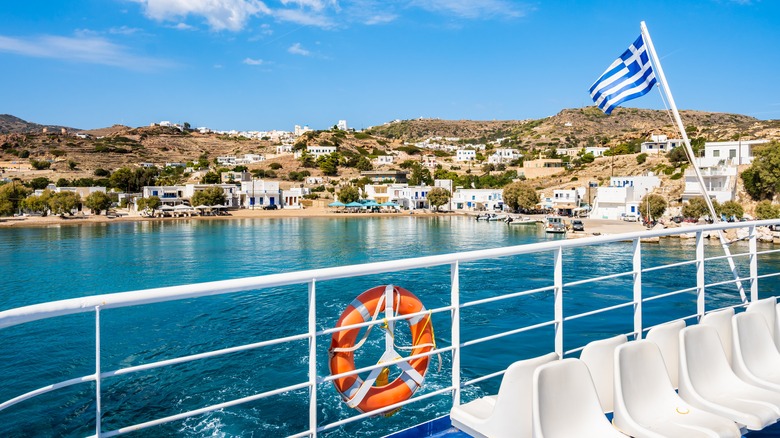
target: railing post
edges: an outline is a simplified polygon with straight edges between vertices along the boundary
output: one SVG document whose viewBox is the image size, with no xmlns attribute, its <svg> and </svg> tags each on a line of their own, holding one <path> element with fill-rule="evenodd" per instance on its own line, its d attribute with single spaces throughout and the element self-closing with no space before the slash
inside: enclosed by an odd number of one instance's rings
<svg viewBox="0 0 780 438">
<path fill-rule="evenodd" d="M 705 282 L 704 259 L 704 235 L 702 231 L 698 231 L 696 235 L 696 278 L 697 286 L 696 284 L 697 298 L 697 319 L 699 320 L 704 316 L 705 310 Z"/>
<path fill-rule="evenodd" d="M 452 308 L 451 319 L 451 340 L 453 349 L 452 352 L 452 385 L 454 389 L 453 394 L 453 407 L 460 405 L 460 342 L 460 320 L 459 287 L 459 262 L 451 263 L 451 304 Z"/>
<path fill-rule="evenodd" d="M 634 332 L 635 340 L 641 340 L 643 331 L 642 310 L 642 276 L 641 239 L 637 237 L 634 241 L 633 256 L 633 286 Z"/>
<path fill-rule="evenodd" d="M 95 310 L 95 373 L 96 395 L 96 435 L 98 438 L 101 436 L 102 422 L 101 387 L 101 352 L 100 307 L 96 305 Z"/>
<path fill-rule="evenodd" d="M 750 301 L 754 302 L 758 300 L 758 277 L 757 242 L 757 230 L 754 225 L 749 227 L 749 259 L 750 281 Z"/>
<path fill-rule="evenodd" d="M 554 341 L 555 351 L 562 358 L 564 351 L 563 346 L 563 277 L 562 273 L 563 269 L 562 264 L 562 247 L 559 246 L 554 253 L 554 303 L 555 339 Z"/>
<path fill-rule="evenodd" d="M 317 394 L 318 386 L 316 353 L 317 355 L 316 342 L 316 333 L 317 329 L 316 322 L 316 280 L 312 279 L 309 283 L 308 292 L 308 323 L 309 345 L 309 382 L 310 386 L 309 411 L 310 436 L 316 438 L 318 421 L 317 420 Z"/>
</svg>

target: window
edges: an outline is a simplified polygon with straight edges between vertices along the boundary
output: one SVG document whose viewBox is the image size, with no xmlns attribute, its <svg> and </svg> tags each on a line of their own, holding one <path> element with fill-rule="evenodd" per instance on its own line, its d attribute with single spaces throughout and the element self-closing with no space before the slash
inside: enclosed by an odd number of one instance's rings
<svg viewBox="0 0 780 438">
<path fill-rule="evenodd" d="M 736 149 L 731 149 L 729 152 L 729 158 L 736 158 Z"/>
<path fill-rule="evenodd" d="M 713 150 L 713 157 L 720 157 L 720 151 L 718 150 Z"/>
</svg>

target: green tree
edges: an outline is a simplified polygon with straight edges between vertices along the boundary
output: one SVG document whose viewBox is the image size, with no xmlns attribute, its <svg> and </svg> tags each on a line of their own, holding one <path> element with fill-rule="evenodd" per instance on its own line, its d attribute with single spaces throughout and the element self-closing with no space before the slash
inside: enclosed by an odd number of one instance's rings
<svg viewBox="0 0 780 438">
<path fill-rule="evenodd" d="M 580 161 L 584 164 L 587 164 L 592 163 L 595 159 L 594 154 L 589 152 L 584 154 L 580 157 Z"/>
<path fill-rule="evenodd" d="M 44 177 L 38 177 L 31 180 L 28 185 L 34 190 L 40 190 L 44 189 L 50 184 L 50 180 L 48 178 Z"/>
<path fill-rule="evenodd" d="M 224 191 L 221 187 L 213 186 L 214 187 L 209 187 L 201 191 L 194 193 L 191 199 L 191 204 L 195 206 L 204 205 L 210 206 L 217 205 L 224 205 L 228 201 Z"/>
<path fill-rule="evenodd" d="M 645 218 L 658 219 L 663 215 L 667 207 L 667 201 L 660 195 L 650 193 L 641 199 L 639 208 L 640 210 L 640 214 Z"/>
<path fill-rule="evenodd" d="M 765 219 L 771 219 L 780 218 L 780 207 L 767 200 L 765 200 L 758 203 L 755 209 L 755 213 L 756 219 L 762 220 Z"/>
<path fill-rule="evenodd" d="M 774 141 L 767 144 L 754 148 L 754 153 L 755 157 L 750 167 L 742 173 L 742 177 L 746 190 L 751 197 L 756 200 L 766 199 L 770 200 L 774 198 L 776 193 L 780 192 L 780 142 Z"/>
<path fill-rule="evenodd" d="M 640 165 L 645 163 L 648 157 L 647 153 L 641 153 L 636 157 L 637 163 L 637 164 L 641 164 Z"/>
<path fill-rule="evenodd" d="M 76 161 L 72 160 L 68 160 L 67 165 L 68 163 L 68 168 L 71 170 L 76 170 L 78 164 Z"/>
<path fill-rule="evenodd" d="M 436 211 L 438 211 L 440 206 L 444 205 L 450 200 L 451 196 L 449 191 L 443 188 L 439 187 L 435 187 L 429 191 L 426 197 L 430 205 L 434 206 Z"/>
<path fill-rule="evenodd" d="M 372 165 L 370 160 L 364 156 L 361 156 L 357 161 L 355 168 L 361 171 L 369 171 L 373 169 L 373 165 Z"/>
<path fill-rule="evenodd" d="M 23 202 L 23 208 L 32 212 L 41 213 L 44 217 L 49 209 L 49 201 L 53 193 L 49 190 L 44 190 L 41 195 L 31 195 L 26 198 Z"/>
<path fill-rule="evenodd" d="M 74 211 L 81 203 L 81 198 L 76 192 L 64 191 L 52 195 L 49 201 L 49 204 L 52 214 L 63 216 L 67 213 L 72 216 Z"/>
<path fill-rule="evenodd" d="M 221 182 L 220 176 L 216 172 L 210 171 L 209 171 L 202 177 L 201 182 L 204 184 L 217 184 Z"/>
<path fill-rule="evenodd" d="M 725 201 L 721 207 L 720 212 L 728 218 L 734 217 L 738 219 L 742 218 L 744 214 L 744 210 L 742 206 L 735 201 Z"/>
<path fill-rule="evenodd" d="M 345 204 L 358 201 L 360 198 L 360 193 L 357 187 L 353 186 L 346 186 L 339 191 L 338 196 L 339 201 Z"/>
<path fill-rule="evenodd" d="M 121 190 L 125 190 L 128 192 L 134 191 L 132 186 L 134 178 L 134 172 L 132 168 L 127 167 L 123 167 L 118 169 L 110 175 L 109 180 L 110 186 Z"/>
<path fill-rule="evenodd" d="M 151 196 L 147 198 L 137 198 L 136 203 L 137 209 L 140 211 L 147 209 L 149 209 L 153 211 L 160 207 L 163 204 L 158 196 Z"/>
<path fill-rule="evenodd" d="M 414 160 L 408 159 L 409 160 L 405 160 L 399 164 L 399 167 L 403 169 L 411 169 L 414 165 L 415 164 L 419 164 L 418 160 Z"/>
<path fill-rule="evenodd" d="M 269 168 L 273 170 L 278 170 L 283 168 L 283 165 L 280 163 L 276 162 L 269 164 Z M 306 167 L 305 165 L 304 167 Z"/>
<path fill-rule="evenodd" d="M 698 219 L 705 215 L 709 214 L 708 207 L 705 200 L 701 197 L 689 199 L 687 203 L 683 205 L 682 211 L 682 215 L 687 218 L 691 218 Z"/>
<path fill-rule="evenodd" d="M 17 212 L 23 201 L 31 192 L 31 190 L 19 183 L 15 181 L 10 183 L 6 183 L 0 186 L 0 216 L 10 216 Z"/>
<path fill-rule="evenodd" d="M 100 215 L 101 211 L 105 211 L 109 209 L 113 203 L 109 195 L 101 191 L 96 191 L 87 196 L 84 202 L 85 206 L 91 209 L 94 214 Z"/>
<path fill-rule="evenodd" d="M 420 185 L 424 184 L 431 185 L 433 184 L 433 179 L 429 169 L 423 167 L 420 162 L 415 162 L 411 167 L 411 172 L 408 178 L 409 185 Z"/>
<path fill-rule="evenodd" d="M 518 181 L 505 186 L 503 190 L 503 198 L 504 202 L 512 211 L 516 211 L 519 209 L 524 209 L 526 210 L 534 208 L 539 201 L 538 195 L 532 186 L 522 181 Z"/>
<path fill-rule="evenodd" d="M 325 155 L 323 155 L 317 158 L 316 163 L 319 168 L 325 175 L 332 176 L 338 175 L 338 164 L 340 159 L 340 155 L 335 152 Z"/>
<path fill-rule="evenodd" d="M 310 168 L 315 167 L 315 161 L 314 156 L 310 153 L 309 153 L 307 149 L 304 148 L 301 153 L 299 160 L 300 160 L 302 166 L 305 167 Z"/>
<path fill-rule="evenodd" d="M 111 172 L 105 169 L 101 168 L 96 168 L 93 173 L 95 176 L 102 177 L 109 177 L 111 174 Z"/>
</svg>

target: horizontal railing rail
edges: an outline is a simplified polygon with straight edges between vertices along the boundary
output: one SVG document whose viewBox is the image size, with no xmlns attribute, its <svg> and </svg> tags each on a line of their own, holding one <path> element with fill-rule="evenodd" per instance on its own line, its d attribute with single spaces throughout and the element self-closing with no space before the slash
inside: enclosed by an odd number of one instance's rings
<svg viewBox="0 0 780 438">
<path fill-rule="evenodd" d="M 780 273 L 757 274 L 758 255 L 775 254 L 780 250 L 758 251 L 756 247 L 756 227 L 777 224 L 779 220 L 704 225 L 566 240 L 559 240 L 499 248 L 304 271 L 76 298 L 32 305 L 0 312 L 0 329 L 59 316 L 95 311 L 95 328 L 96 344 L 95 373 L 44 386 L 0 403 L 0 410 L 45 393 L 86 382 L 96 382 L 96 436 L 115 436 L 294 391 L 309 390 L 309 429 L 291 436 L 312 436 L 374 415 L 445 394 L 451 394 L 453 404 L 459 404 L 462 388 L 502 376 L 505 370 L 467 379 L 461 379 L 461 349 L 551 326 L 555 333 L 555 350 L 561 357 L 579 352 L 584 346 L 564 350 L 564 323 L 633 306 L 633 331 L 624 334 L 639 337 L 651 328 L 643 325 L 642 304 L 684 294 L 695 295 L 698 312 L 676 320 L 699 318 L 706 312 L 704 297 L 707 289 L 742 283 L 750 285 L 750 302 L 758 298 L 758 279 L 777 277 Z M 279 338 L 204 352 L 107 371 L 100 368 L 100 319 L 104 310 L 294 285 L 307 285 L 309 292 L 309 319 L 307 332 Z M 102 431 L 101 381 L 108 378 L 287 343 L 309 340 L 309 377 L 307 381 L 109 431 Z M 316 296 L 317 284 L 327 281 L 441 266 L 450 266 L 451 301 L 446 305 L 410 314 L 391 316 L 348 326 L 317 329 Z M 378 409 L 321 425 L 317 409 L 318 385 L 412 360 L 442 354 L 451 355 L 451 384 Z M 425 352 L 324 377 L 317 375 L 317 339 L 342 331 L 359 329 L 427 315 L 431 317 L 449 313 L 451 323 L 451 343 Z M 553 254 L 553 272 L 548 285 L 460 303 L 460 264 L 468 262 L 541 253 Z M 461 310 L 510 299 L 525 297 L 540 293 L 553 293 L 553 318 L 468 340 L 461 340 Z M 632 269 L 585 279 L 563 282 L 563 251 L 618 242 L 633 243 Z M 626 301 L 578 313 L 565 314 L 562 298 L 566 288 L 629 277 L 633 285 L 633 296 Z M 645 239 L 690 233 L 696 234 L 695 259 L 643 268 L 641 246 Z M 696 267 L 695 286 L 645 297 L 642 288 L 642 274 L 689 265 Z M 721 230 L 748 228 L 749 251 L 728 256 L 714 255 L 704 257 L 703 235 Z M 750 275 L 709 283 L 704 282 L 705 265 L 728 258 L 748 257 Z M 746 306 L 745 302 L 730 307 Z"/>
</svg>

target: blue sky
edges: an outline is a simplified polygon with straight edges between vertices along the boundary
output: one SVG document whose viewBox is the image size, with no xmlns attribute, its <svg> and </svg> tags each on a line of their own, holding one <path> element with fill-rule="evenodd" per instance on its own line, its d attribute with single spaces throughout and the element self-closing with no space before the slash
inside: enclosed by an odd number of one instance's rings
<svg viewBox="0 0 780 438">
<path fill-rule="evenodd" d="M 780 69 L 780 2 L 772 0 L 576 1 L 438 0 L 27 0 L 3 2 L 0 26 L 0 111 L 39 123 L 95 128 L 120 123 L 137 126 L 163 120 L 222 129 L 257 130 L 292 130 L 294 123 L 324 129 L 345 118 L 351 127 L 362 128 L 392 120 L 425 117 L 448 119 L 500 120 L 537 118 L 592 104 L 586 89 L 639 34 L 639 22 L 645 19 L 679 108 L 747 114 L 763 119 L 780 118 L 780 92 L 776 78 Z M 626 106 L 664 108 L 657 90 Z"/>
</svg>

